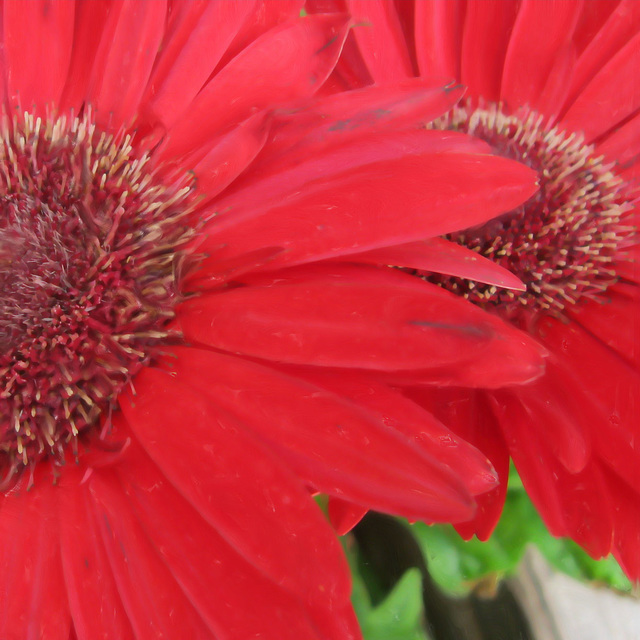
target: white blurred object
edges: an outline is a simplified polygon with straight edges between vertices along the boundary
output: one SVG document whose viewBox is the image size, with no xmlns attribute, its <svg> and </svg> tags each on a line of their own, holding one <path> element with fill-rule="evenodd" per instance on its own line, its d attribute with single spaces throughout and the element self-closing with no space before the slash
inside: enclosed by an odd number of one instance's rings
<svg viewBox="0 0 640 640">
<path fill-rule="evenodd" d="M 530 547 L 525 554 L 516 576 L 509 580 L 509 585 L 528 619 L 535 640 L 640 640 L 640 599 L 614 592 L 606 588 L 581 583 L 553 569 L 536 548 Z"/>
</svg>

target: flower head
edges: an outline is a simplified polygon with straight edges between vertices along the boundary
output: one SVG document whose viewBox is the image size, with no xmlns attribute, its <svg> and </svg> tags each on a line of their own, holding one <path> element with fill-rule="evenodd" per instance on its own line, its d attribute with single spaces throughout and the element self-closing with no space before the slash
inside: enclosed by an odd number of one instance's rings
<svg viewBox="0 0 640 640">
<path fill-rule="evenodd" d="M 490 156 L 467 136 L 406 127 L 428 113 L 438 118 L 460 98 L 458 88 L 415 81 L 325 98 L 316 95 L 335 66 L 350 23 L 342 13 L 301 17 L 299 2 L 41 2 L 2 4 L 2 121 L 0 129 L 0 461 L 3 481 L 0 501 L 0 638 L 99 638 L 348 638 L 360 635 L 349 602 L 349 574 L 333 532 L 311 495 L 329 493 L 337 528 L 348 528 L 346 503 L 424 519 L 462 521 L 474 515 L 474 496 L 494 486 L 496 477 L 486 457 L 388 385 L 391 375 L 504 385 L 532 380 L 542 372 L 544 350 L 511 327 L 442 289 L 427 290 L 410 275 L 377 268 L 368 254 L 482 223 L 522 203 L 536 190 L 536 173 L 508 159 Z M 493 278 L 511 276 L 485 261 Z M 441 258 L 464 265 L 465 252 Z M 430 186 L 416 190 L 417 175 Z M 396 130 L 407 133 L 398 146 Z"/>
<path fill-rule="evenodd" d="M 520 161 L 538 172 L 541 189 L 529 201 L 492 221 L 446 236 L 511 271 L 524 283 L 524 292 L 501 290 L 479 272 L 465 280 L 419 272 L 426 279 L 458 293 L 494 315 L 507 319 L 549 349 L 545 375 L 530 385 L 494 391 L 459 389 L 410 391 L 412 397 L 432 409 L 448 424 L 488 453 L 505 482 L 509 455 L 514 459 L 526 487 L 553 534 L 571 536 L 596 557 L 613 552 L 632 579 L 640 578 L 640 487 L 638 438 L 640 383 L 637 317 L 640 310 L 637 190 L 640 92 L 635 81 L 640 54 L 640 13 L 636 2 L 589 3 L 560 2 L 550 12 L 546 2 L 465 2 L 367 3 L 347 2 L 357 22 L 372 26 L 353 30 L 353 38 L 333 78 L 334 86 L 346 83 L 360 85 L 413 76 L 456 78 L 469 88 L 463 102 L 429 127 L 467 132 L 486 142 L 494 152 Z M 501 509 L 504 487 L 479 498 L 480 508 L 475 520 L 458 528 L 465 535 L 489 536 Z"/>
</svg>

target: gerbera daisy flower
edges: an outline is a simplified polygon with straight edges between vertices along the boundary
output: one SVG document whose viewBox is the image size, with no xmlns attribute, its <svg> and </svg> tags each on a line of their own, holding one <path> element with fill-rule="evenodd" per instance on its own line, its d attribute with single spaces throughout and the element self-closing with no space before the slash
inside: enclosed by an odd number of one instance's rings
<svg viewBox="0 0 640 640">
<path fill-rule="evenodd" d="M 349 574 L 337 540 L 312 495 L 321 491 L 338 500 L 331 512 L 340 527 L 340 499 L 416 519 L 464 521 L 474 514 L 473 496 L 495 486 L 495 475 L 485 455 L 455 436 L 427 412 L 412 404 L 413 422 L 405 420 L 407 401 L 385 384 L 391 372 L 417 378 L 458 375 L 459 384 L 527 382 L 542 373 L 544 353 L 533 340 L 443 289 L 426 290 L 417 279 L 349 257 L 355 253 L 451 232 L 483 222 L 524 202 L 536 189 L 536 173 L 516 162 L 487 154 L 485 146 L 464 135 L 414 130 L 398 145 L 393 131 L 427 112 L 435 119 L 458 101 L 459 89 L 414 81 L 327 98 L 313 98 L 334 67 L 350 24 L 343 13 L 304 17 L 300 2 L 156 2 L 5 2 L 2 6 L 2 120 L 0 126 L 0 459 L 3 467 L 0 506 L 0 638 L 16 638 L 351 638 L 359 635 L 349 602 Z M 512 275 L 484 260 L 487 278 L 514 285 Z M 443 252 L 440 259 L 464 273 L 468 254 Z M 415 189 L 416 175 L 429 187 Z"/>
<path fill-rule="evenodd" d="M 412 76 L 455 78 L 467 87 L 466 98 L 430 128 L 468 132 L 490 144 L 495 153 L 520 161 L 539 172 L 541 190 L 523 206 L 492 221 L 446 237 L 508 269 L 526 285 L 526 292 L 508 291 L 469 280 L 431 276 L 415 262 L 416 246 L 407 246 L 405 260 L 394 264 L 417 268 L 424 278 L 457 293 L 492 314 L 505 319 L 543 344 L 550 352 L 545 375 L 531 385 L 500 390 L 413 390 L 410 396 L 432 409 L 458 434 L 479 446 L 491 459 L 505 482 L 511 455 L 532 498 L 553 534 L 572 537 L 597 558 L 613 552 L 632 579 L 640 579 L 640 468 L 638 400 L 640 396 L 639 345 L 640 309 L 637 186 L 640 144 L 640 86 L 636 80 L 640 61 L 640 5 L 633 1 L 595 2 L 420 1 L 413 3 L 347 1 L 357 23 L 332 83 L 349 86 L 385 83 Z M 466 536 L 488 537 L 501 511 L 505 484 L 479 499 L 481 507 L 474 520 L 458 529 Z"/>
</svg>

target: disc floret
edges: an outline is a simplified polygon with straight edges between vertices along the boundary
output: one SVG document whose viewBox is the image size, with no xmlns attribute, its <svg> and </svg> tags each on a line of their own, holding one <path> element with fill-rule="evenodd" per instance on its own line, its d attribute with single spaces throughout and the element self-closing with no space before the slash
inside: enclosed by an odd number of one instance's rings
<svg viewBox="0 0 640 640">
<path fill-rule="evenodd" d="M 150 166 L 150 156 L 136 153 L 131 136 L 123 132 L 115 135 L 98 131 L 88 115 L 81 118 L 37 118 L 27 113 L 11 120 L 6 115 L 0 124 L 0 462 L 8 477 L 47 455 L 62 461 L 69 442 L 76 450 L 78 441 L 90 429 L 104 424 L 121 390 L 171 335 L 167 327 L 180 296 L 180 277 L 193 233 L 190 223 L 192 186 L 186 176 L 166 184 Z"/>
<path fill-rule="evenodd" d="M 475 108 L 463 104 L 432 124 L 431 128 L 459 130 L 485 140 L 497 154 L 523 162 L 538 172 L 540 189 L 532 198 L 521 206 L 483 225 L 451 235 L 447 237 L 477 252 L 513 272 L 524 282 L 527 288 L 525 292 L 512 291 L 454 278 L 434 277 L 435 281 L 482 306 L 497 307 L 509 316 L 518 316 L 524 311 L 542 311 L 562 315 L 567 307 L 602 294 L 617 280 L 615 262 L 622 257 L 622 249 L 630 243 L 635 231 L 626 220 L 636 195 L 615 172 L 613 165 L 596 155 L 593 146 L 585 144 L 583 136 L 575 133 L 568 134 L 545 122 L 544 117 L 530 110 L 509 115 L 497 104 Z"/>
</svg>

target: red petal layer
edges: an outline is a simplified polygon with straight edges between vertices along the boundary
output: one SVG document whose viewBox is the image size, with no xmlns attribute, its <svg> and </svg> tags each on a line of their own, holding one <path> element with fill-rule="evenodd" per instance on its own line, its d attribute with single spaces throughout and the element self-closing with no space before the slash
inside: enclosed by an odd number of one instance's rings
<svg viewBox="0 0 640 640">
<path fill-rule="evenodd" d="M 92 476 L 88 482 L 95 524 L 100 533 L 112 571 L 137 639 L 142 640 L 162 638 L 209 638 L 212 632 L 198 614 L 159 555 L 158 551 L 143 531 L 124 495 L 116 476 L 107 470 Z"/>
<path fill-rule="evenodd" d="M 255 8 L 254 0 L 225 0 L 201 3 L 193 2 L 182 2 L 174 6 L 171 23 L 155 64 L 143 101 L 144 109 L 153 112 L 165 128 L 170 128 L 187 108 L 208 79 L 240 28 Z"/>
<path fill-rule="evenodd" d="M 266 246 L 283 247 L 287 251 L 274 260 L 274 264 L 298 264 L 436 236 L 478 224 L 519 205 L 536 191 L 535 174 L 527 167 L 502 158 L 464 154 L 428 154 L 420 156 L 401 156 L 394 160 L 377 162 L 342 171 L 340 176 L 315 179 L 306 185 L 301 195 L 297 193 L 260 216 L 255 216 L 255 209 L 250 210 L 252 217 L 236 207 L 225 219 L 215 220 L 207 229 L 211 235 L 209 242 L 224 243 L 229 246 L 220 257 L 226 258 Z M 216 225 L 232 225 L 216 234 Z"/>
<path fill-rule="evenodd" d="M 319 638 L 319 634 L 314 631 L 304 604 L 268 579 L 231 548 L 220 536 L 170 484 L 138 446 L 133 446 L 127 462 L 120 470 L 124 488 L 145 531 L 160 551 L 162 558 L 205 620 L 219 638 L 248 638 L 259 637 L 295 640 L 302 638 Z M 304 546 L 305 542 L 302 538 L 297 544 Z M 309 548 L 309 553 L 314 555 L 315 549 Z"/>
<path fill-rule="evenodd" d="M 355 527 L 368 512 L 367 508 L 341 499 L 334 496 L 328 496 L 328 515 L 332 525 L 339 536 L 345 535 Z"/>
<path fill-rule="evenodd" d="M 615 6 L 610 2 L 604 2 L 605 7 L 599 8 L 595 12 L 597 23 L 594 25 L 597 31 L 576 62 L 566 104 L 570 105 L 585 87 L 620 49 L 637 33 L 640 22 L 640 4 L 635 0 L 623 0 Z M 608 15 L 599 15 L 598 11 L 609 11 L 614 10 Z M 592 9 L 593 2 L 589 1 L 584 9 Z"/>
<path fill-rule="evenodd" d="M 400 24 L 393 4 L 384 0 L 348 0 L 348 7 L 355 24 L 353 32 L 375 84 L 382 84 L 394 82 L 403 77 L 407 78 L 413 76 L 413 71 Z"/>
<path fill-rule="evenodd" d="M 512 457 L 517 467 L 525 487 L 552 534 L 572 537 L 596 558 L 608 555 L 611 550 L 613 538 L 613 517 L 604 480 L 596 465 L 590 465 L 582 472 L 575 474 L 568 473 L 556 460 L 546 444 L 531 427 L 530 417 L 518 402 L 507 394 L 501 394 L 492 398 L 495 412 L 499 420 Z"/>
<path fill-rule="evenodd" d="M 44 116 L 46 107 L 57 105 L 67 78 L 73 42 L 75 3 L 67 1 L 31 0 L 29 2 L 11 1 L 5 2 L 2 8 L 2 17 L 4 60 L 3 74 L 6 79 L 8 96 L 13 106 Z"/>
<path fill-rule="evenodd" d="M 344 267 L 293 271 L 291 281 L 279 275 L 276 282 L 260 286 L 241 287 L 213 295 L 206 295 L 183 304 L 179 311 L 180 324 L 188 340 L 227 351 L 284 363 L 368 369 L 382 371 L 413 371 L 440 374 L 442 368 L 451 367 L 450 374 L 462 382 L 483 380 L 486 385 L 495 385 L 498 380 L 510 382 L 528 381 L 541 373 L 543 362 L 540 348 L 526 335 L 464 300 L 438 287 L 398 272 Z"/>
<path fill-rule="evenodd" d="M 88 100 L 95 110 L 96 122 L 103 128 L 112 130 L 131 123 L 135 115 L 150 76 L 152 67 L 164 33 L 167 9 L 166 0 L 155 0 L 151 2 L 139 2 L 135 0 L 125 0 L 113 6 L 108 16 L 95 57 L 91 76 Z"/>
<path fill-rule="evenodd" d="M 360 263 L 383 265 L 391 265 L 424 271 L 441 273 L 519 291 L 525 291 L 526 287 L 522 281 L 509 271 L 474 251 L 442 238 L 433 238 L 428 240 L 377 249 L 354 256 L 354 260 Z"/>
<path fill-rule="evenodd" d="M 348 573 L 338 545 L 320 511 L 295 476 L 248 434 L 237 420 L 209 401 L 196 391 L 163 372 L 145 369 L 135 378 L 139 397 L 122 399 L 123 412 L 142 445 L 173 485 L 232 546 L 269 576 L 308 603 L 326 606 L 344 606 L 348 600 L 350 587 Z M 198 369 L 197 376 L 207 375 L 207 370 Z M 159 399 L 167 397 L 173 398 L 169 405 Z M 249 460 L 250 468 L 243 472 Z"/>
<path fill-rule="evenodd" d="M 268 129 L 267 119 L 264 112 L 259 112 L 240 124 L 225 135 L 215 141 L 215 145 L 193 169 L 197 179 L 198 192 L 203 194 L 205 202 L 215 197 L 241 174 L 253 160 L 262 148 L 266 140 Z"/>
<path fill-rule="evenodd" d="M 176 364 L 169 363 L 173 375 L 198 389 L 218 405 L 240 418 L 306 481 L 315 489 L 373 508 L 418 519 L 443 520 L 466 518 L 471 512 L 471 501 L 468 493 L 456 476 L 443 464 L 422 452 L 406 438 L 383 423 L 380 418 L 335 394 L 310 383 L 241 359 L 211 352 L 189 349 L 177 351 L 179 358 Z"/>
<path fill-rule="evenodd" d="M 562 117 L 562 125 L 571 131 L 584 132 L 587 143 L 602 135 L 633 114 L 640 108 L 640 84 L 628 80 L 636 77 L 637 70 L 640 66 L 640 33 L 637 34 L 595 75 Z"/>
<path fill-rule="evenodd" d="M 115 639 L 134 640 L 135 636 L 120 597 L 99 531 L 91 514 L 90 501 L 86 493 L 88 485 L 80 483 L 85 470 L 70 468 L 65 470 L 58 489 L 60 528 L 60 546 L 65 579 L 73 624 L 78 640 L 111 640 Z"/>
<path fill-rule="evenodd" d="M 384 385 L 365 378 L 333 372 L 325 375 L 315 372 L 304 376 L 320 385 L 348 398 L 374 415 L 382 424 L 404 435 L 428 455 L 449 467 L 464 483 L 468 491 L 474 495 L 488 491 L 496 486 L 496 477 L 490 462 L 483 454 L 465 440 L 460 438 L 430 413 L 398 392 Z"/>
<path fill-rule="evenodd" d="M 445 2 L 429 2 L 425 1 L 415 2 L 415 36 L 417 60 L 420 73 L 425 77 L 437 77 L 455 79 L 460 78 L 460 68 L 459 45 L 462 40 L 462 28 L 466 5 L 458 0 L 449 0 Z"/>
<path fill-rule="evenodd" d="M 215 76 L 191 103 L 188 112 L 169 132 L 167 141 L 159 152 L 159 159 L 170 159 L 182 156 L 199 147 L 208 140 L 260 110 L 273 108 L 277 105 L 313 95 L 328 76 L 335 65 L 347 32 L 347 18 L 340 15 L 311 16 L 281 25 L 267 33 L 245 49 Z M 233 96 L 233 101 L 229 104 L 229 96 Z"/>
<path fill-rule="evenodd" d="M 491 461 L 500 482 L 494 489 L 476 497 L 477 509 L 473 520 L 455 525 L 457 531 L 463 538 L 470 539 L 474 534 L 481 540 L 488 540 L 499 520 L 502 511 L 507 489 L 509 469 L 509 454 L 487 397 L 483 391 L 463 389 L 446 389 L 436 387 L 425 389 L 411 389 L 406 392 L 410 397 L 431 412 L 460 438 L 476 447 Z"/>
<path fill-rule="evenodd" d="M 45 464 L 32 490 L 27 490 L 30 481 L 28 473 L 24 473 L 16 487 L 4 495 L 0 512 L 0 565 L 2 572 L 0 583 L 0 637 L 4 640 L 67 640 L 70 632 L 70 617 L 64 585 L 57 532 L 56 497 L 49 466 Z"/>
<path fill-rule="evenodd" d="M 638 403 L 640 399 L 640 374 L 632 368 L 621 358 L 575 323 L 566 325 L 552 318 L 544 318 L 534 330 L 540 337 L 557 355 L 557 365 L 549 364 L 559 370 L 558 374 L 579 404 L 589 407 L 591 416 L 586 423 L 592 431 L 595 451 L 633 487 L 640 490 L 640 450 L 638 446 L 638 427 L 640 420 Z"/>
<path fill-rule="evenodd" d="M 518 11 L 506 55 L 501 88 L 501 98 L 512 111 L 526 105 L 545 113 L 547 104 L 541 104 L 541 98 L 545 98 L 545 90 L 549 81 L 557 81 L 557 74 L 570 72 L 571 68 L 562 63 L 572 46 L 570 39 L 577 23 L 582 6 L 582 2 L 566 2 L 562 0 L 549 0 L 542 2 L 535 0 L 523 0 Z M 565 77 L 564 91 L 566 91 L 570 75 Z M 561 103 L 556 102 L 558 110 Z M 544 38 L 539 37 L 544 32 Z"/>
<path fill-rule="evenodd" d="M 486 101 L 498 102 L 500 98 L 500 89 L 505 56 L 519 5 L 515 2 L 506 2 L 502 0 L 484 0 L 480 2 L 468 2 L 466 11 L 463 37 L 461 45 L 461 80 L 469 89 L 473 96 L 481 96 Z"/>
</svg>

